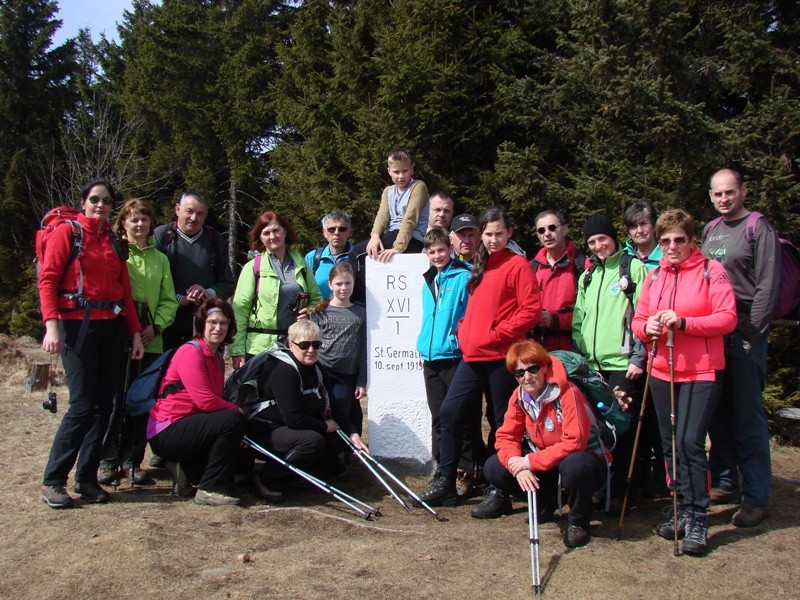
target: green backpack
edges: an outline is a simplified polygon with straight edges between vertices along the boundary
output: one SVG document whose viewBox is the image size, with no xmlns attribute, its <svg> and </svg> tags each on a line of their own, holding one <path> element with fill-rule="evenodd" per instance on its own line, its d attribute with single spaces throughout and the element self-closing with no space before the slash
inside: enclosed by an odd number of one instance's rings
<svg viewBox="0 0 800 600">
<path fill-rule="evenodd" d="M 615 395 L 600 373 L 590 368 L 582 355 L 574 352 L 563 350 L 556 350 L 549 353 L 561 361 L 570 380 L 578 386 L 592 407 L 601 443 L 610 453 L 616 444 L 618 437 L 626 433 L 630 425 L 630 415 L 620 409 Z"/>
</svg>

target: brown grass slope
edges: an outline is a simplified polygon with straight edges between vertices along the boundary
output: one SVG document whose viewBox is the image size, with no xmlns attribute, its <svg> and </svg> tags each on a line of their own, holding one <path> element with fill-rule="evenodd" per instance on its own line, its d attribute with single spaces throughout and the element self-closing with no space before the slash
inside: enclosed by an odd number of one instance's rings
<svg viewBox="0 0 800 600">
<path fill-rule="evenodd" d="M 333 484 L 381 508 L 386 515 L 368 523 L 325 495 L 307 490 L 292 492 L 284 505 L 273 507 L 257 503 L 249 488 L 242 488 L 243 508 L 207 508 L 170 496 L 167 475 L 156 471 L 158 485 L 134 490 L 123 483 L 107 506 L 77 503 L 76 509 L 56 511 L 45 507 L 39 496 L 40 480 L 54 432 L 66 407 L 67 389 L 57 388 L 62 407 L 56 416 L 39 408 L 44 394 L 24 394 L 25 364 L 38 354 L 33 340 L 0 340 L 3 380 L 0 384 L 0 598 L 168 598 L 172 599 L 281 598 L 526 598 L 532 593 L 526 505 L 515 501 L 515 514 L 485 523 L 469 517 L 469 505 L 441 510 L 450 520 L 441 524 L 419 509 L 408 515 L 357 464 L 351 463 L 350 472 Z M 759 528 L 740 531 L 729 524 L 734 506 L 714 507 L 711 515 L 710 555 L 704 558 L 673 557 L 672 544 L 651 533 L 667 501 L 641 503 L 626 518 L 622 542 L 615 541 L 617 520 L 596 512 L 590 545 L 568 552 L 561 543 L 560 522 L 543 525 L 540 532 L 545 598 L 750 598 L 765 594 L 780 598 L 800 598 L 800 453 L 795 447 L 773 447 L 774 480 L 770 516 Z M 408 477 L 407 482 L 417 490 L 426 485 L 425 477 Z M 236 558 L 247 552 L 250 563 Z"/>
</svg>

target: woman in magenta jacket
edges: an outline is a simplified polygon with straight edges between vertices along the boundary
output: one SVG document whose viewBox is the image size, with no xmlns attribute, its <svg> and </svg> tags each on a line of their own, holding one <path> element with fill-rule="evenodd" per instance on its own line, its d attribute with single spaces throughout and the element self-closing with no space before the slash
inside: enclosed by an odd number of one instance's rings
<svg viewBox="0 0 800 600">
<path fill-rule="evenodd" d="M 485 390 L 488 403 L 493 407 L 494 429 L 502 424 L 509 399 L 517 383 L 506 367 L 506 354 L 512 343 L 524 338 L 526 333 L 538 323 L 541 315 L 541 296 L 534 272 L 526 258 L 508 248 L 513 229 L 504 208 L 493 207 L 484 211 L 478 220 L 482 243 L 477 252 L 472 274 L 467 284 L 469 295 L 465 315 L 459 324 L 457 334 L 463 357 L 440 409 L 440 461 L 432 482 L 420 497 L 430 505 L 454 505 L 458 498 L 455 485 L 465 415 L 469 414 L 472 403 L 481 402 L 481 395 Z M 505 492 L 490 486 L 486 493 L 483 502 L 473 510 L 473 517 L 495 516 L 498 511 L 508 511 L 510 503 Z"/>
<path fill-rule="evenodd" d="M 177 349 L 161 382 L 158 399 L 151 410 L 147 428 L 147 436 L 155 453 L 164 458 L 173 477 L 179 495 L 186 495 L 184 479 L 198 487 L 195 497 L 196 504 L 216 506 L 238 504 L 239 499 L 231 496 L 237 452 L 245 432 L 245 418 L 238 406 L 224 399 L 224 364 L 222 356 L 222 345 L 231 343 L 236 330 L 233 310 L 227 301 L 218 297 L 210 297 L 199 307 L 194 318 L 195 330 L 203 333 Z"/>
<path fill-rule="evenodd" d="M 706 511 L 709 503 L 705 441 L 709 423 L 719 399 L 718 373 L 725 367 L 723 336 L 735 328 L 737 319 L 734 293 L 724 267 L 716 261 L 705 259 L 694 242 L 695 224 L 693 217 L 681 209 L 664 211 L 656 223 L 656 235 L 663 252 L 659 266 L 647 275 L 633 322 L 634 333 L 642 340 L 656 339 L 656 352 L 653 358 L 651 386 L 668 473 L 672 465 L 669 350 L 666 345 L 668 328 L 674 332 L 673 354 L 678 474 L 669 474 L 679 496 L 679 537 L 684 537 L 683 552 L 702 556 L 707 550 L 708 521 Z M 658 535 L 667 539 L 674 538 L 674 522 L 671 518 L 656 528 Z"/>
</svg>

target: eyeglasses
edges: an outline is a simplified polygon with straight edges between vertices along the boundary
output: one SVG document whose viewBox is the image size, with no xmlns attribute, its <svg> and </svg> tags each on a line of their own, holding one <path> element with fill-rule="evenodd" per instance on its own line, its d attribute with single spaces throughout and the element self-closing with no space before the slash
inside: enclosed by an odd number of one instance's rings
<svg viewBox="0 0 800 600">
<path fill-rule="evenodd" d="M 539 227 L 536 232 L 540 235 L 544 235 L 545 231 L 555 232 L 560 226 L 561 225 L 553 224 L 552 223 L 545 227 Z"/>
<path fill-rule="evenodd" d="M 669 238 L 661 238 L 659 241 L 660 246 L 666 248 L 673 244 L 676 246 L 682 246 L 688 243 L 688 238 L 684 236 L 679 236 L 671 239 Z"/>
<path fill-rule="evenodd" d="M 98 205 L 101 201 L 104 205 L 108 205 L 112 204 L 113 200 L 110 196 L 101 197 L 96 195 L 88 196 L 88 201 L 93 205 Z"/>
<path fill-rule="evenodd" d="M 343 233 L 347 231 L 349 227 L 343 226 L 339 226 L 335 227 L 327 227 L 327 232 L 333 234 L 338 232 L 339 233 Z"/>
<path fill-rule="evenodd" d="M 228 320 L 206 320 L 206 325 L 213 327 L 228 327 L 229 325 L 230 324 Z"/>
<path fill-rule="evenodd" d="M 312 347 L 317 350 L 321 347 L 322 343 L 320 340 L 315 340 L 311 341 L 306 341 L 296 342 L 292 341 L 291 343 L 295 344 L 299 348 L 304 351 L 305 351 Z"/>
<path fill-rule="evenodd" d="M 543 366 L 538 364 L 534 364 L 525 369 L 517 369 L 513 371 L 513 374 L 516 379 L 522 379 L 526 373 L 530 373 L 531 375 L 535 375 L 539 373 L 542 367 Z"/>
</svg>

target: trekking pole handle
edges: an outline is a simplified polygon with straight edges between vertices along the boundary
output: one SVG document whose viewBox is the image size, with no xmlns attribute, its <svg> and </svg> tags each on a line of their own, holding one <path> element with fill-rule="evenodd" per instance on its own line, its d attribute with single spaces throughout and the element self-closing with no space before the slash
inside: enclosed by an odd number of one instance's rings
<svg viewBox="0 0 800 600">
<path fill-rule="evenodd" d="M 674 331 L 672 327 L 668 327 L 670 328 L 667 328 L 667 335 L 666 346 L 670 348 L 674 348 Z"/>
</svg>

